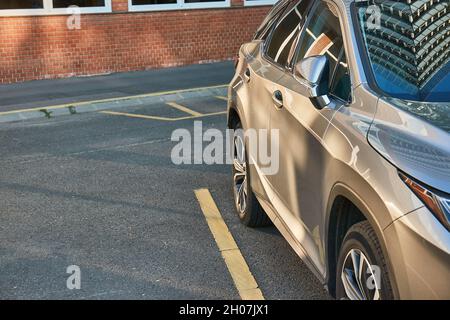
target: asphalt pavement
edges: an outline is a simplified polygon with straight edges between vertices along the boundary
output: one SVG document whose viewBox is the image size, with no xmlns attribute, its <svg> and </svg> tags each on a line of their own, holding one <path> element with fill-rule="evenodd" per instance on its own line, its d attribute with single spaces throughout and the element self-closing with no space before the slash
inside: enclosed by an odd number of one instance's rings
<svg viewBox="0 0 450 320">
<path fill-rule="evenodd" d="M 194 121 L 202 121 L 203 130 L 215 128 L 223 132 L 226 126 L 225 101 L 220 97 L 213 96 L 184 99 L 175 102 L 193 112 L 187 112 L 164 103 L 118 108 L 111 112 L 103 111 L 7 123 L 0 124 L 0 259 L 0 299 L 239 299 L 240 296 L 202 212 L 193 190 L 203 188 L 209 190 L 224 220 L 261 291 L 266 299 L 329 299 L 322 286 L 274 227 L 251 229 L 240 224 L 234 210 L 231 188 L 231 169 L 229 165 L 175 165 L 171 160 L 171 152 L 176 143 L 171 140 L 172 131 L 183 128 L 193 132 Z M 68 289 L 66 268 L 71 265 L 79 266 L 81 273 L 81 289 Z"/>
<path fill-rule="evenodd" d="M 0 112 L 22 109 L 41 107 L 78 102 L 125 97 L 156 92 L 214 86 L 226 84 L 230 81 L 234 73 L 233 61 L 220 62 L 159 69 L 154 69 L 143 71 L 119 73 L 59 79 L 40 80 L 4 85 L 0 85 Z"/>
</svg>

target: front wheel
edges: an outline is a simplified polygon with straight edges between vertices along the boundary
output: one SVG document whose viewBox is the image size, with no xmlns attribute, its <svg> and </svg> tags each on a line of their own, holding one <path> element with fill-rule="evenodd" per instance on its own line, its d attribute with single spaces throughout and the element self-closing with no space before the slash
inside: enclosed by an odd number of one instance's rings
<svg viewBox="0 0 450 320">
<path fill-rule="evenodd" d="M 336 299 L 363 300 L 392 300 L 394 297 L 388 274 L 386 263 L 381 248 L 380 244 L 374 230 L 367 221 L 363 221 L 352 226 L 348 231 L 345 237 L 339 254 L 336 281 Z"/>
</svg>

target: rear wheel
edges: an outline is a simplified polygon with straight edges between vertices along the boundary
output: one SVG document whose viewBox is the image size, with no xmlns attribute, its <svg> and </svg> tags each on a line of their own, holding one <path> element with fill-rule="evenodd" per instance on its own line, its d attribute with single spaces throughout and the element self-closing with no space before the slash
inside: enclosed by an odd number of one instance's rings
<svg viewBox="0 0 450 320">
<path fill-rule="evenodd" d="M 245 141 L 241 123 L 237 122 L 234 127 L 233 146 L 233 166 L 232 170 L 233 176 L 233 192 L 235 205 L 240 219 L 243 224 L 250 227 L 260 227 L 270 224 L 270 220 L 261 207 L 251 188 L 250 179 L 250 173 L 245 144 Z"/>
<path fill-rule="evenodd" d="M 393 294 L 392 289 L 388 275 L 386 263 L 377 237 L 374 230 L 367 221 L 363 221 L 352 226 L 347 233 L 342 244 L 338 260 L 338 265 L 336 279 L 336 299 L 363 300 L 389 300 L 393 299 Z"/>
</svg>

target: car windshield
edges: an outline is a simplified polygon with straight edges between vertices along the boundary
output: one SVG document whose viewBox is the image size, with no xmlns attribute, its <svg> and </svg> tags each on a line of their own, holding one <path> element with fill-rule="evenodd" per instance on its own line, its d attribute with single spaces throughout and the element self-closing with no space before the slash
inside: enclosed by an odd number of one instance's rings
<svg viewBox="0 0 450 320">
<path fill-rule="evenodd" d="M 425 102 L 450 102 L 450 10 L 449 1 L 390 1 L 373 0 L 355 2 L 355 7 L 358 24 L 362 34 L 362 43 L 368 57 L 370 68 L 377 87 L 389 96 L 402 99 Z"/>
</svg>

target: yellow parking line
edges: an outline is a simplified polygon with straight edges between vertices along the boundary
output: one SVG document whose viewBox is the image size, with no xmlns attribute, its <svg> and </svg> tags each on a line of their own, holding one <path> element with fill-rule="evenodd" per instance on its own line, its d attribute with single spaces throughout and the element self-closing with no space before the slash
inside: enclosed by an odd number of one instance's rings
<svg viewBox="0 0 450 320">
<path fill-rule="evenodd" d="M 137 114 L 120 112 L 110 111 L 99 111 L 99 113 L 107 114 L 110 115 L 123 116 L 135 118 L 139 118 L 151 120 L 168 121 L 177 121 L 184 120 L 193 119 L 211 116 L 223 114 L 226 114 L 226 111 L 216 112 L 215 113 L 201 114 L 197 116 L 190 116 L 174 118 L 163 117 L 146 115 Z"/>
<path fill-rule="evenodd" d="M 203 114 L 190 109 L 175 102 L 168 102 L 166 104 L 181 111 L 192 115 L 193 116 L 199 116 L 203 115 Z"/>
<path fill-rule="evenodd" d="M 47 106 L 38 107 L 34 108 L 21 109 L 8 111 L 0 112 L 0 115 L 5 115 L 19 113 L 23 112 L 38 111 L 45 109 L 60 109 L 64 108 L 81 106 L 90 104 L 99 103 L 118 101 L 140 98 L 144 98 L 148 97 L 165 95 L 176 94 L 194 91 L 201 90 L 222 88 L 228 85 L 218 85 L 216 86 L 212 86 L 200 87 L 188 89 L 175 90 L 156 92 L 145 94 L 136 95 L 123 97 L 111 98 L 78 102 L 69 103 L 57 105 Z"/>
<path fill-rule="evenodd" d="M 223 219 L 208 189 L 199 189 L 194 191 L 211 232 L 214 238 L 232 278 L 241 298 L 244 300 L 264 300 L 263 295 L 250 270 L 235 241 Z"/>
<path fill-rule="evenodd" d="M 197 117 L 192 117 L 195 118 L 200 118 L 202 117 L 211 116 L 225 114 L 228 112 L 226 111 L 220 111 L 218 112 L 203 114 L 202 115 Z"/>
<path fill-rule="evenodd" d="M 173 121 L 174 119 L 164 117 L 152 116 L 138 114 L 126 113 L 122 112 L 106 111 L 98 111 L 101 113 L 105 114 L 121 116 L 125 116 L 135 118 L 139 118 L 153 120 L 169 121 Z"/>
<path fill-rule="evenodd" d="M 223 96 L 215 96 L 215 98 L 226 101 L 228 101 L 228 98 Z"/>
</svg>

